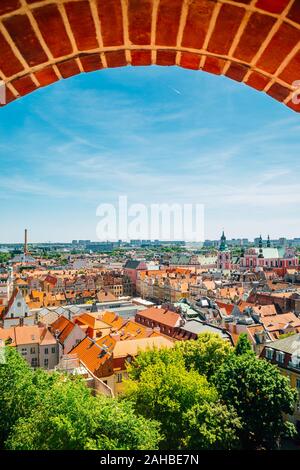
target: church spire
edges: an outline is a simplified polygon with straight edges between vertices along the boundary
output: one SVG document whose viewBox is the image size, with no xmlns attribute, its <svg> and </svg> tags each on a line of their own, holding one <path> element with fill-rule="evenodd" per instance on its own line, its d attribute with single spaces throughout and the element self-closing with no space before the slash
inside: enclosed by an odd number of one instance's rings
<svg viewBox="0 0 300 470">
<path fill-rule="evenodd" d="M 228 250 L 227 249 L 226 237 L 224 231 L 224 230 L 223 230 L 220 242 L 219 250 L 222 251 Z"/>
<path fill-rule="evenodd" d="M 257 257 L 261 258 L 265 257 L 263 255 L 263 244 L 262 237 L 260 234 L 259 241 L 259 256 Z"/>
<path fill-rule="evenodd" d="M 268 234 L 267 243 L 267 247 L 270 248 L 271 246 L 270 240 L 270 236 Z"/>
</svg>

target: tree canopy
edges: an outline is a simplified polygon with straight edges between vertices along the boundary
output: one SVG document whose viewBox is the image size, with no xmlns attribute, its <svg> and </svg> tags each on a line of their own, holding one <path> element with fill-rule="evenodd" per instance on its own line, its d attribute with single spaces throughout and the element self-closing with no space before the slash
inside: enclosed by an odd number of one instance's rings
<svg viewBox="0 0 300 470">
<path fill-rule="evenodd" d="M 259 447 L 276 448 L 280 441 L 280 437 L 289 436 L 294 430 L 293 425 L 284 421 L 283 413 L 292 415 L 297 397 L 297 392 L 290 387 L 289 379 L 281 374 L 277 367 L 264 360 L 257 359 L 254 354 L 231 355 L 222 365 L 213 378 L 213 382 L 218 390 L 220 396 L 225 403 L 234 407 L 241 420 L 242 428 L 239 434 L 244 447 Z"/>
<path fill-rule="evenodd" d="M 161 424 L 162 440 L 161 448 L 168 449 L 195 448 L 200 449 L 220 447 L 225 448 L 233 446 L 236 440 L 235 429 L 239 428 L 239 421 L 236 412 L 219 403 L 216 388 L 208 382 L 206 378 L 195 370 L 187 370 L 183 364 L 167 363 L 158 360 L 156 363 L 148 365 L 141 373 L 138 381 L 128 381 L 126 397 L 132 401 L 137 412 L 145 417 L 155 420 L 159 420 Z M 228 428 L 232 428 L 225 441 L 221 440 Z"/>
<path fill-rule="evenodd" d="M 150 350 L 140 353 L 134 362 L 128 365 L 128 379 L 125 385 L 125 392 L 120 398 L 107 398 L 100 395 L 94 396 L 81 378 L 56 372 L 32 369 L 11 345 L 5 348 L 6 362 L 0 365 L 0 448 L 25 450 L 94 449 L 104 450 L 159 449 L 193 449 L 276 448 L 283 436 L 292 435 L 295 427 L 284 420 L 283 414 L 292 414 L 298 393 L 290 387 L 288 378 L 282 376 L 277 367 L 255 356 L 246 337 L 242 334 L 235 349 L 217 335 L 203 334 L 195 341 L 176 342 L 172 349 Z"/>
<path fill-rule="evenodd" d="M 172 349 L 156 351 L 147 351 L 140 354 L 135 362 L 130 365 L 128 369 L 130 379 L 127 385 L 127 395 L 133 402 L 136 410 L 143 415 L 161 422 L 164 435 L 161 443 L 165 448 L 172 443 L 173 448 L 209 448 L 256 447 L 274 448 L 279 444 L 282 437 L 293 435 L 294 426 L 284 420 L 283 414 L 292 414 L 296 400 L 296 391 L 291 388 L 288 379 L 282 376 L 278 368 L 263 360 L 256 357 L 245 334 L 241 334 L 235 349 L 215 334 L 201 334 L 197 341 L 185 341 L 176 343 Z"/>
<path fill-rule="evenodd" d="M 248 354 L 252 354 L 253 352 L 251 345 L 249 341 L 246 333 L 241 333 L 239 336 L 237 343 L 235 347 L 235 354 L 237 355 Z"/>
<path fill-rule="evenodd" d="M 150 420 L 136 414 L 130 402 L 125 402 L 98 396 L 94 397 L 90 390 L 80 378 L 53 372 L 49 373 L 42 370 L 32 370 L 12 347 L 6 347 L 6 363 L 0 365 L 0 444 L 2 448 L 22 450 L 99 449 L 157 449 L 160 440 L 159 423 Z"/>
</svg>

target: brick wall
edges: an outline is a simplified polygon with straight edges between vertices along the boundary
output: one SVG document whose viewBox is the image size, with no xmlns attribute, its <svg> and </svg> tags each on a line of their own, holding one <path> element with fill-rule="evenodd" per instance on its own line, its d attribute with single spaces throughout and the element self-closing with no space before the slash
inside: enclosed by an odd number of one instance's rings
<svg viewBox="0 0 300 470">
<path fill-rule="evenodd" d="M 216 74 L 222 74 L 264 92 L 299 112 L 300 106 L 292 103 L 293 82 L 300 79 L 300 0 L 102 0 L 0 0 L 0 77 L 7 85 L 7 102 L 57 81 L 84 72 L 129 65 L 177 65 L 185 68 L 201 70 Z"/>
</svg>

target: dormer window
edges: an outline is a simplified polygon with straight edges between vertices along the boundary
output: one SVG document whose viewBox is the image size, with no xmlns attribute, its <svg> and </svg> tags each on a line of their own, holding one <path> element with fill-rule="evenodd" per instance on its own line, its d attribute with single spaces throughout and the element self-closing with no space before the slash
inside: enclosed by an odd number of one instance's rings
<svg viewBox="0 0 300 470">
<path fill-rule="evenodd" d="M 265 353 L 265 357 L 270 360 L 274 359 L 273 358 L 273 351 L 274 353 L 273 349 L 269 348 L 266 348 Z"/>
<path fill-rule="evenodd" d="M 282 364 L 284 363 L 285 353 L 281 351 L 277 351 L 276 354 L 276 360 L 277 362 Z"/>
</svg>

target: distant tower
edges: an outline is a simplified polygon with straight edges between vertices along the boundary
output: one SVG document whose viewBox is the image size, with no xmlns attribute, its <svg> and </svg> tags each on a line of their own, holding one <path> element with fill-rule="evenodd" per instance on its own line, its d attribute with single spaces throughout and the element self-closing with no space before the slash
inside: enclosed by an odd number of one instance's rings
<svg viewBox="0 0 300 470">
<path fill-rule="evenodd" d="M 224 230 L 223 230 L 220 242 L 219 251 L 226 251 L 228 247 L 227 248 L 226 237 L 224 233 Z"/>
<path fill-rule="evenodd" d="M 14 286 L 14 278 L 13 267 L 12 264 L 9 268 L 9 273 L 7 281 L 7 301 L 8 303 L 12 295 Z"/>
<path fill-rule="evenodd" d="M 259 241 L 259 253 L 258 258 L 264 258 L 263 253 L 263 244 L 262 237 L 260 234 Z"/>
<path fill-rule="evenodd" d="M 226 242 L 226 237 L 223 230 L 220 242 L 218 256 L 218 260 L 217 265 L 218 269 L 224 270 L 225 269 L 230 269 L 231 265 L 231 255 Z"/>
<path fill-rule="evenodd" d="M 24 244 L 24 255 L 25 257 L 28 253 L 28 240 L 27 229 L 25 229 Z"/>
<path fill-rule="evenodd" d="M 268 234 L 267 243 L 267 247 L 270 248 L 271 246 L 270 237 Z"/>
</svg>

